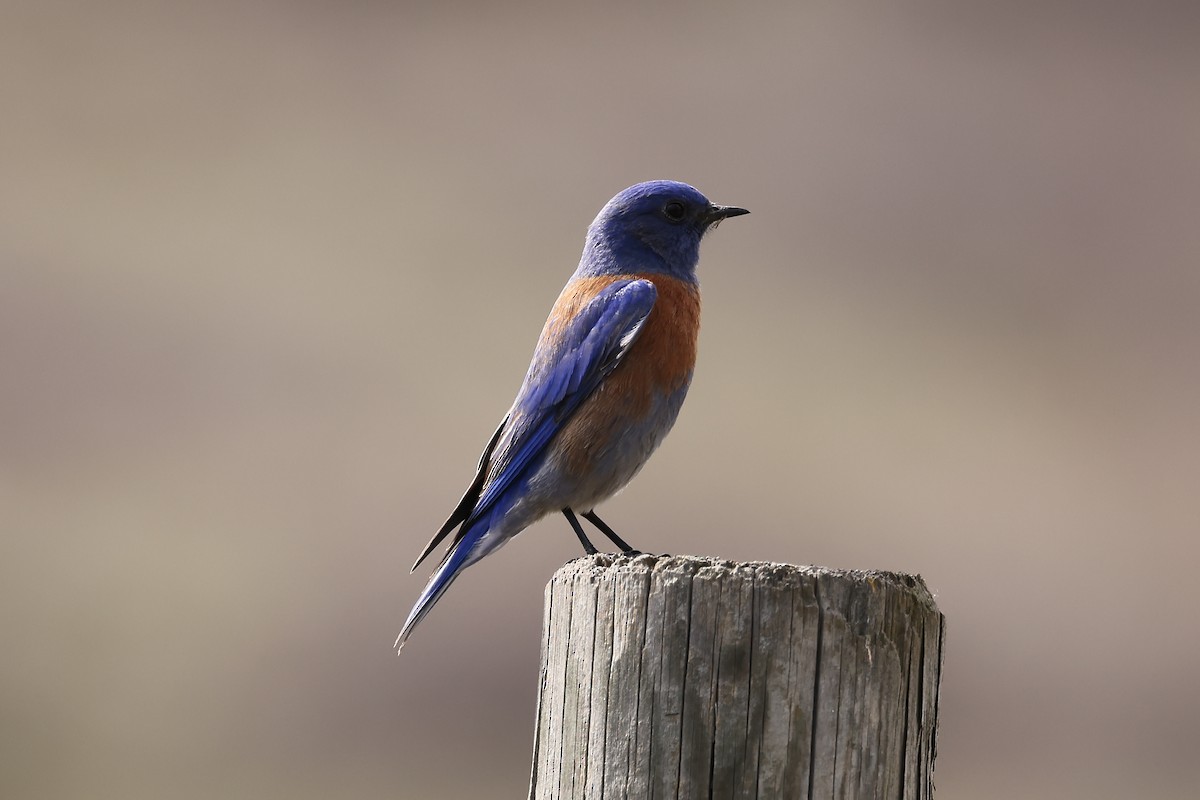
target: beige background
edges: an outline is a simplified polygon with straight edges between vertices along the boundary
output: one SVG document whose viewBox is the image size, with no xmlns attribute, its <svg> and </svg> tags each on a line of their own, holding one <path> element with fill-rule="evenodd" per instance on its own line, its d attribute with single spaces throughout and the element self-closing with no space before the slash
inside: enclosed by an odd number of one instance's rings
<svg viewBox="0 0 1200 800">
<path fill-rule="evenodd" d="M 286 3 L 8 3 L 0 11 L 0 715 L 0 796 L 7 798 L 520 798 L 530 765 L 542 585 L 579 548 L 562 520 L 542 523 L 464 576 L 396 659 L 388 647 L 426 576 L 406 569 L 468 482 L 476 456 L 517 389 L 545 313 L 576 262 L 586 224 L 613 192 L 641 179 L 672 176 L 754 214 L 725 224 L 704 246 L 705 317 L 698 374 L 677 430 L 636 483 L 601 511 L 634 545 L 657 551 L 921 572 L 950 620 L 937 779 L 940 798 L 1196 798 L 1200 639 L 1195 559 L 1200 519 L 1200 20 L 1194 3 L 1040 3 L 608 4 L 590 11 L 512 4 Z"/>
</svg>

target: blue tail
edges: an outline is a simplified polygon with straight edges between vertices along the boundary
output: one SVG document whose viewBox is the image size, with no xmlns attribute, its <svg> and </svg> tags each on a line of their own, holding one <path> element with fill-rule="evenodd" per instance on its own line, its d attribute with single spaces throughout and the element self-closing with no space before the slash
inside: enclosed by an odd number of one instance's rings
<svg viewBox="0 0 1200 800">
<path fill-rule="evenodd" d="M 484 518 L 475 521 L 470 529 L 458 541 L 431 578 L 414 606 L 394 644 L 397 652 L 401 650 L 412 631 L 431 609 L 465 567 L 472 563 L 468 558 L 476 543 L 489 530 L 491 522 L 491 514 L 487 514 Z"/>
</svg>

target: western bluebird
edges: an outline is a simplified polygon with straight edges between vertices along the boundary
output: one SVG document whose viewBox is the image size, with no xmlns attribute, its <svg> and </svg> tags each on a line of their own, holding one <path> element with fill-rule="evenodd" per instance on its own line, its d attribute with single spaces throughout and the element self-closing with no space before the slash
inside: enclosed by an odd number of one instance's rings
<svg viewBox="0 0 1200 800">
<path fill-rule="evenodd" d="M 588 553 L 595 553 L 575 515 L 580 513 L 626 553 L 635 552 L 593 512 L 594 506 L 613 495 L 633 478 L 672 427 L 691 381 L 696 354 L 701 299 L 696 271 L 701 237 L 725 218 L 749 213 L 746 209 L 711 204 L 696 188 L 675 181 L 651 181 L 627 188 L 609 201 L 590 225 L 580 263 L 551 310 L 514 403 L 484 449 L 475 477 L 459 503 L 413 565 L 413 571 L 451 531 L 457 530 L 451 546 L 410 613 L 395 644 L 398 649 L 458 575 L 536 521 L 554 511 L 563 513 Z"/>
</svg>

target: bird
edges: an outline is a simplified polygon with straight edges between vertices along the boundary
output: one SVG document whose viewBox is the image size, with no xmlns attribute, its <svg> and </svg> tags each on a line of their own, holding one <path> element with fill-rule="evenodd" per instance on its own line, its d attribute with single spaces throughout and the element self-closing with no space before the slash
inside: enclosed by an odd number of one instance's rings
<svg viewBox="0 0 1200 800">
<path fill-rule="evenodd" d="M 452 531 L 456 534 L 409 614 L 393 646 L 399 653 L 414 629 L 462 572 L 540 519 L 558 512 L 565 517 L 588 555 L 597 553 L 577 518 L 583 516 L 628 556 L 638 553 L 596 515 L 595 506 L 614 495 L 636 475 L 673 426 L 694 374 L 700 317 L 700 292 L 696 273 L 701 239 L 725 219 L 750 213 L 746 208 L 713 204 L 694 187 L 678 181 L 654 180 L 627 187 L 605 204 L 588 228 L 580 262 L 550 311 L 515 400 L 482 452 L 474 478 L 455 508 L 413 564 L 413 572 Z"/>
</svg>

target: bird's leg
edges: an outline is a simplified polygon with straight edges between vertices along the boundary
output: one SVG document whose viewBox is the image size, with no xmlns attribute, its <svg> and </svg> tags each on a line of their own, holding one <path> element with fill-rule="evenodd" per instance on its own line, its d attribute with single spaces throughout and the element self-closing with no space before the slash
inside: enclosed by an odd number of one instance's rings
<svg viewBox="0 0 1200 800">
<path fill-rule="evenodd" d="M 578 537 L 587 555 L 596 555 L 598 551 L 587 538 L 580 524 L 573 511 L 569 508 L 562 508 L 562 512 Z"/>
<path fill-rule="evenodd" d="M 629 556 L 641 554 L 622 539 L 592 510 L 583 514 L 583 517 L 593 524 L 615 544 L 621 549 L 624 554 Z"/>
</svg>

